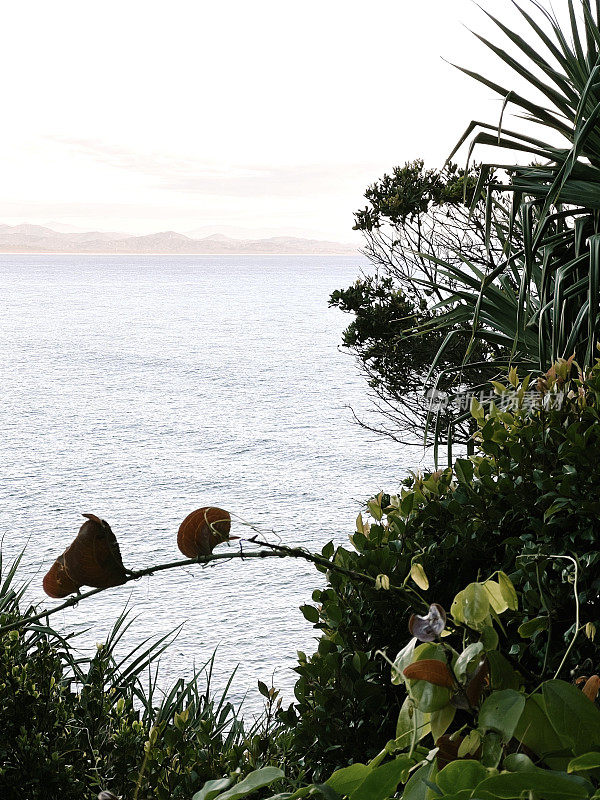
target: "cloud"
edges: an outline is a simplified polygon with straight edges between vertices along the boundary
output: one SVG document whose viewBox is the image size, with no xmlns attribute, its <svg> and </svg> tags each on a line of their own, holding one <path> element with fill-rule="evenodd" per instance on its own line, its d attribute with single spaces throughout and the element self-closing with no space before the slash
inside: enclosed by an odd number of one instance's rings
<svg viewBox="0 0 600 800">
<path fill-rule="evenodd" d="M 357 190 L 357 186 L 363 188 L 380 173 L 377 165 L 364 163 L 338 164 L 279 165 L 275 166 L 222 164 L 205 162 L 192 157 L 171 156 L 167 154 L 135 152 L 122 146 L 93 139 L 47 136 L 49 140 L 73 153 L 90 159 L 115 169 L 149 177 L 154 180 L 156 188 L 175 192 L 236 197 L 303 197 L 346 194 Z"/>
</svg>

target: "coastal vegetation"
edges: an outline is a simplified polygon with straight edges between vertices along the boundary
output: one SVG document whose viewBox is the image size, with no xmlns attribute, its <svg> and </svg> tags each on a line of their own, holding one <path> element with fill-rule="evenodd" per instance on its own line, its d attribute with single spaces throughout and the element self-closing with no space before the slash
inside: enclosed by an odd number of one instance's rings
<svg viewBox="0 0 600 800">
<path fill-rule="evenodd" d="M 370 186 L 357 222 L 377 272 L 334 294 L 330 302 L 355 316 L 343 340 L 360 358 L 384 415 L 383 430 L 403 442 L 417 426 L 435 453 L 435 469 L 410 473 L 400 485 L 371 498 L 349 532 L 349 545 L 324 544 L 320 554 L 269 542 L 254 531 L 246 537 L 256 557 L 304 558 L 316 566 L 315 592 L 300 610 L 319 635 L 314 654 L 299 653 L 294 703 L 284 708 L 276 687 L 259 682 L 265 715 L 249 728 L 223 692 L 218 698 L 211 691 L 212 659 L 188 683 L 181 680 L 161 695 L 154 666 L 170 640 L 149 641 L 122 658 L 114 650 L 129 628 L 124 615 L 95 654 L 83 660 L 74 653 L 73 638 L 49 627 L 52 610 L 20 609 L 25 589 L 16 588 L 17 562 L 6 571 L 0 590 L 0 789 L 5 798 L 186 798 L 196 800 L 235 800 L 248 796 L 284 800 L 308 797 L 359 800 L 467 800 L 600 798 L 600 669 L 597 642 L 600 588 L 600 360 L 597 356 L 600 310 L 600 56 L 599 3 L 566 0 L 568 32 L 537 1 L 517 10 L 529 32 L 527 40 L 492 17 L 516 54 L 481 40 L 544 99 L 544 104 L 468 71 L 537 125 L 538 134 L 509 130 L 501 123 L 470 123 L 458 146 L 469 142 L 469 157 L 481 144 L 521 154 L 527 164 L 488 163 L 430 171 L 417 159 Z M 72 546 L 55 562 L 54 596 L 68 597 L 60 608 L 151 572 L 219 559 L 213 549 L 230 537 L 229 513 L 205 507 L 183 522 L 178 544 L 188 559 L 135 572 L 124 568 L 108 523 L 90 517 Z M 110 576 L 74 575 L 74 555 L 86 539 L 94 553 L 108 543 Z"/>
</svg>

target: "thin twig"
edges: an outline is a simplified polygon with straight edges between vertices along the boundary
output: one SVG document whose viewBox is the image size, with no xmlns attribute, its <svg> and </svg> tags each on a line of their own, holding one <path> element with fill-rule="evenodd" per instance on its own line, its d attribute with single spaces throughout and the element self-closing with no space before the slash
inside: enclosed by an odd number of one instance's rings
<svg viewBox="0 0 600 800">
<path fill-rule="evenodd" d="M 345 568 L 326 558 L 309 552 L 301 548 L 292 548 L 282 545 L 278 545 L 259 539 L 257 535 L 246 540 L 249 542 L 268 548 L 278 554 L 285 556 L 301 558 L 308 561 L 324 567 L 330 571 L 339 573 L 374 586 L 375 579 L 370 575 Z M 421 605 L 428 609 L 430 607 L 419 594 L 410 587 L 398 586 L 390 584 L 389 591 L 393 591 L 403 595 L 407 601 L 412 603 L 416 597 Z"/>
<path fill-rule="evenodd" d="M 282 554 L 273 552 L 260 551 L 256 552 L 246 552 L 220 553 L 156 565 L 137 571 L 129 571 L 123 583 L 129 582 L 154 573 L 170 569 L 198 564 L 203 564 L 221 560 L 227 560 L 235 558 L 247 559 L 252 558 L 286 557 Z M 0 634 L 6 631 L 17 629 L 50 616 L 62 610 L 76 605 L 83 600 L 107 590 L 106 588 L 95 588 L 83 593 L 77 594 L 55 607 L 21 619 L 15 622 L 0 626 Z"/>
<path fill-rule="evenodd" d="M 554 675 L 554 679 L 557 679 L 566 662 L 580 631 L 580 607 L 578 591 L 578 563 L 576 559 L 569 555 L 552 554 L 547 556 L 544 554 L 526 554 L 516 558 L 521 559 L 540 559 L 544 558 L 553 559 L 561 559 L 570 561 L 574 566 L 574 574 L 573 585 L 575 608 L 575 615 L 574 634 Z"/>
</svg>

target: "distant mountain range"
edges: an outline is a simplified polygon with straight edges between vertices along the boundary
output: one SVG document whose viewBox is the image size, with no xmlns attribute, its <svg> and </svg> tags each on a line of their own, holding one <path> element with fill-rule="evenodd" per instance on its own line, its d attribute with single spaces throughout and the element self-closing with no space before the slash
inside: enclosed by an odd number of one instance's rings
<svg viewBox="0 0 600 800">
<path fill-rule="evenodd" d="M 21 253 L 75 253 L 156 254 L 285 254 L 355 255 L 358 251 L 351 245 L 327 241 L 286 236 L 279 236 L 261 239 L 236 239 L 220 234 L 197 238 L 170 231 L 141 236 L 111 232 L 68 232 L 55 230 L 43 226 L 24 224 L 13 226 L 0 224 L 0 252 Z"/>
</svg>

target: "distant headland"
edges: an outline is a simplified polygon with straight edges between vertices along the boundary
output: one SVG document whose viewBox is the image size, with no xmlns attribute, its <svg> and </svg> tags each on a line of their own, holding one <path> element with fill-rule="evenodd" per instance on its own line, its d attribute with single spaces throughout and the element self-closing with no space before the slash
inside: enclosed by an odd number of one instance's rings
<svg viewBox="0 0 600 800">
<path fill-rule="evenodd" d="M 285 236 L 255 239 L 238 239 L 219 234 L 196 238 L 172 231 L 160 232 L 142 236 L 123 233 L 91 231 L 87 232 L 62 232 L 38 225 L 23 224 L 14 226 L 0 224 L 0 253 L 54 253 L 91 254 L 95 253 L 134 254 L 240 255 L 245 254 L 314 255 L 356 255 L 359 250 L 350 244 L 314 239 Z"/>
</svg>

